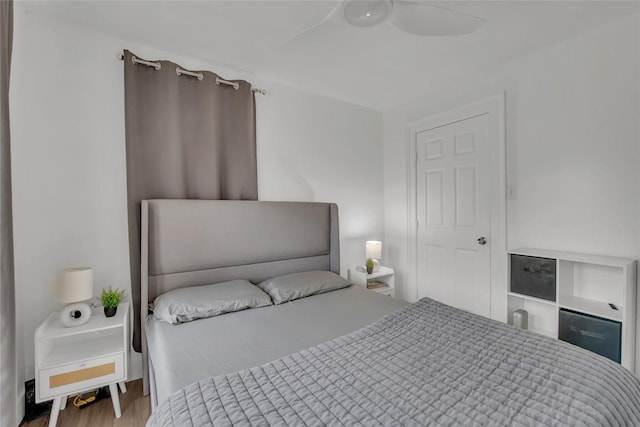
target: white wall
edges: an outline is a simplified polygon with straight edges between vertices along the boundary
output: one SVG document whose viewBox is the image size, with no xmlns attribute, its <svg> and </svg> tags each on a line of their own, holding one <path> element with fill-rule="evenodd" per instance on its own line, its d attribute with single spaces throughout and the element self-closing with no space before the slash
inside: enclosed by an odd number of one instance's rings
<svg viewBox="0 0 640 427">
<path fill-rule="evenodd" d="M 640 253 L 640 134 L 639 126 L 640 104 L 640 15 L 635 15 L 481 73 L 470 71 L 470 78 L 384 114 L 385 263 L 395 266 L 398 273 L 399 295 L 412 301 L 416 296 L 416 283 L 407 283 L 407 227 L 406 124 L 505 91 L 506 99 L 507 182 L 517 188 L 517 198 L 507 202 L 507 248 L 534 247 L 592 253 L 637 257 Z"/>
<path fill-rule="evenodd" d="M 277 85 L 259 78 L 226 71 L 222 68 L 106 36 L 87 29 L 26 13 L 16 4 L 14 48 L 11 94 L 16 280 L 18 308 L 19 359 L 26 379 L 34 376 L 33 331 L 49 314 L 62 306 L 54 300 L 52 281 L 56 270 L 68 266 L 93 266 L 95 274 L 94 296 L 106 285 L 130 290 L 127 233 L 124 122 L 123 65 L 115 56 L 125 47 L 144 57 L 170 59 L 186 67 L 211 69 L 229 78 L 244 77 L 270 92 L 267 97 L 257 96 L 257 132 L 259 193 L 262 200 L 328 201 L 338 203 L 340 210 L 343 270 L 362 261 L 365 239 L 381 238 L 383 233 L 382 190 L 382 114 L 371 110 Z"/>
<path fill-rule="evenodd" d="M 344 277 L 348 267 L 363 263 L 365 239 L 381 239 L 383 235 L 382 183 L 382 115 L 358 106 L 346 104 L 332 99 L 313 96 L 297 90 L 269 84 L 270 95 L 258 101 L 258 173 L 259 193 L 261 200 L 330 201 L 338 203 L 340 211 L 341 269 Z"/>
</svg>

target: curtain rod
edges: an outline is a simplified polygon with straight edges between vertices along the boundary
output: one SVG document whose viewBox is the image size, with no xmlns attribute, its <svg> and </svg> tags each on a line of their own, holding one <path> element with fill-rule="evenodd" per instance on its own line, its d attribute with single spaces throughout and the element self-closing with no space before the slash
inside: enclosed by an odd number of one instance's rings
<svg viewBox="0 0 640 427">
<path fill-rule="evenodd" d="M 132 56 L 132 61 L 134 65 L 140 64 L 148 66 L 153 68 L 160 71 L 162 64 L 158 62 L 153 62 L 140 59 L 135 56 Z M 177 75 L 186 75 L 197 78 L 199 80 L 203 80 L 203 73 L 197 73 L 182 69 L 177 66 L 176 71 Z M 232 86 L 236 91 L 239 87 L 239 83 L 221 79 L 218 77 L 216 77 L 216 82 L 218 85 L 222 84 Z M 263 89 L 255 88 L 252 87 L 251 90 L 254 93 L 258 93 L 263 95 L 267 95 L 267 91 Z M 124 60 L 124 54 L 118 54 L 118 59 Z"/>
</svg>

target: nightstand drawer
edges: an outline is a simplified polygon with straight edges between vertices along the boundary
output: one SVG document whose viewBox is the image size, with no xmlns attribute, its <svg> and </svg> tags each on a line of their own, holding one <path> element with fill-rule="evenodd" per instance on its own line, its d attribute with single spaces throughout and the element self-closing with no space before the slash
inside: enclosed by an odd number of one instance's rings
<svg viewBox="0 0 640 427">
<path fill-rule="evenodd" d="M 39 376 L 39 385 L 38 396 L 40 400 L 45 400 L 51 397 L 106 384 L 125 380 L 124 367 L 124 354 L 118 354 L 89 360 L 82 362 L 65 365 L 40 371 Z"/>
</svg>

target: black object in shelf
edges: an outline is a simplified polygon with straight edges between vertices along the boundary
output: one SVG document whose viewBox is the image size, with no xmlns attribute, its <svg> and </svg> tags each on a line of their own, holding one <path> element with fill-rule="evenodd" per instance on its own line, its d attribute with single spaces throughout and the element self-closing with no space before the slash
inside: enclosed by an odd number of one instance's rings
<svg viewBox="0 0 640 427">
<path fill-rule="evenodd" d="M 510 254 L 510 291 L 512 292 L 539 298 L 551 301 L 556 301 L 556 259 Z"/>
<path fill-rule="evenodd" d="M 566 309 L 560 309 L 559 314 L 559 329 L 558 338 L 562 340 L 594 352 L 610 359 L 617 363 L 621 363 L 621 339 L 622 323 Z"/>
</svg>

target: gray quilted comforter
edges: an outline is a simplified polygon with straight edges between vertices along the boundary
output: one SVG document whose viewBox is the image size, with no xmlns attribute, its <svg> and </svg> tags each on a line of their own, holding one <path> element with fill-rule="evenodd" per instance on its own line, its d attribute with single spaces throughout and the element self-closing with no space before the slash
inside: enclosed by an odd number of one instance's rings
<svg viewBox="0 0 640 427">
<path fill-rule="evenodd" d="M 272 425 L 311 426 L 336 425 L 397 426 L 401 425 L 484 426 L 640 426 L 640 381 L 624 368 L 604 358 L 574 346 L 468 313 L 426 298 L 390 314 L 358 331 L 258 367 L 199 381 L 174 394 L 158 406 L 146 426 L 183 426 Z"/>
</svg>

